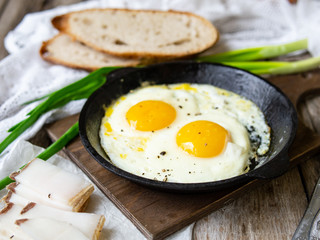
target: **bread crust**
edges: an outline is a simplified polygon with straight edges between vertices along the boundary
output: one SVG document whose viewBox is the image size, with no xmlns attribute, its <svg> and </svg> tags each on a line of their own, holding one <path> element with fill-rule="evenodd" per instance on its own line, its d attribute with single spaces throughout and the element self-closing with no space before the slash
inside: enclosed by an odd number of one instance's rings
<svg viewBox="0 0 320 240">
<path fill-rule="evenodd" d="M 63 15 L 57 16 L 52 19 L 52 23 L 55 28 L 64 33 L 82 42 L 88 46 L 98 51 L 103 52 L 117 56 L 121 57 L 132 58 L 142 58 L 140 57 L 149 58 L 180 58 L 197 54 L 202 52 L 216 44 L 219 39 L 219 32 L 209 21 L 202 17 L 192 13 L 172 10 L 168 11 L 150 10 L 143 10 L 121 9 L 116 8 L 102 9 L 98 9 L 90 9 L 73 12 L 68 13 Z M 78 13 L 95 12 L 93 11 L 110 12 L 117 12 L 117 11 L 134 13 L 138 14 L 144 12 L 142 13 L 159 14 L 173 14 L 187 16 L 191 18 L 195 18 L 199 19 L 202 24 L 208 28 L 212 32 L 211 36 L 211 40 L 207 42 L 205 46 L 192 49 L 191 50 L 173 54 L 159 51 L 149 52 L 151 51 L 147 50 L 120 52 L 116 51 L 112 48 L 104 47 L 100 47 L 88 40 L 73 32 L 70 26 L 70 22 L 69 20 L 72 14 Z"/>
<path fill-rule="evenodd" d="M 67 20 L 68 14 L 64 14 L 66 15 L 62 15 L 54 17 L 51 21 L 53 26 L 60 31 L 63 31 L 67 26 Z"/>
<path fill-rule="evenodd" d="M 48 40 L 43 42 L 41 47 L 40 48 L 39 53 L 42 59 L 52 63 L 61 65 L 72 68 L 85 70 L 90 72 L 98 69 L 102 67 L 101 65 L 94 65 L 82 64 L 79 62 L 74 62 L 69 59 L 60 57 L 56 57 L 51 54 L 50 47 L 56 40 L 64 34 L 60 32 L 59 34 Z M 122 62 L 121 66 L 125 67 L 129 67 L 136 66 L 140 64 L 140 61 L 136 59 L 131 61 L 127 60 Z M 105 58 L 109 58 L 114 57 L 104 53 L 102 54 L 105 54 Z M 73 40 L 74 44 L 80 44 L 74 38 Z M 112 65 L 107 65 L 110 66 L 120 66 L 116 64 L 110 64 Z M 65 51 L 68 51 L 68 48 L 65 48 Z M 97 51 L 93 49 L 92 49 L 89 51 Z M 97 53 L 97 54 L 101 54 L 102 53 Z M 119 60 L 121 60 L 120 57 Z"/>
</svg>

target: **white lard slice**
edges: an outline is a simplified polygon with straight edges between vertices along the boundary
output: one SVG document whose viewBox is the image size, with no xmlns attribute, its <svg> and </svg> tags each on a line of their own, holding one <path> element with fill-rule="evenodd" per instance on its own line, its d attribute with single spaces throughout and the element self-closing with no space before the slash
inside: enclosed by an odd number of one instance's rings
<svg viewBox="0 0 320 240">
<path fill-rule="evenodd" d="M 31 203 L 22 197 L 16 194 L 11 194 L 11 196 L 6 200 L 17 205 L 23 206 L 25 210 L 21 215 L 20 213 L 20 218 L 49 218 L 55 220 L 63 221 L 68 223 L 72 225 L 81 231 L 84 235 L 90 239 L 96 239 L 99 235 L 105 221 L 105 216 L 91 213 L 79 212 L 74 212 L 66 211 L 62 210 L 36 203 Z M 27 205 L 31 207 L 26 208 Z"/>
<path fill-rule="evenodd" d="M 30 236 L 25 233 L 19 226 L 15 224 L 15 222 L 20 213 L 22 209 L 22 207 L 11 203 L 5 207 L 0 211 L 0 240 L 6 240 L 10 239 L 19 240 L 34 240 Z"/>
<path fill-rule="evenodd" d="M 58 207 L 65 210 L 79 211 L 93 191 L 93 185 L 89 182 L 79 176 L 64 170 L 54 165 L 39 159 L 34 159 L 20 171 L 11 175 L 11 177 L 19 183 L 16 188 L 16 191 L 20 191 L 23 197 L 30 199 L 34 199 L 41 201 L 41 203 Z"/>
<path fill-rule="evenodd" d="M 90 240 L 84 234 L 70 224 L 65 222 L 44 218 L 37 218 L 33 219 L 28 219 L 16 220 L 16 224 L 21 227 L 21 229 L 29 235 L 33 237 L 33 239 L 50 240 L 68 240 L 72 239 L 83 240 Z"/>
<path fill-rule="evenodd" d="M 14 183 L 10 185 L 6 188 L 13 192 L 17 195 L 22 197 L 27 202 L 35 202 L 52 207 L 63 210 L 68 211 L 73 211 L 73 206 L 68 205 L 55 200 L 50 198 L 50 195 L 45 196 L 45 195 L 33 190 L 29 188 L 23 184 L 19 183 Z"/>
<path fill-rule="evenodd" d="M 24 219 L 47 219 L 65 223 L 70 225 L 80 231 L 86 238 L 91 239 L 98 239 L 105 220 L 104 216 L 90 213 L 84 213 L 65 211 L 49 207 L 31 202 L 26 205 L 18 205 L 24 201 L 20 197 L 13 193 L 10 198 L 5 200 L 14 200 L 11 202 L 7 202 L 7 206 L 0 212 L 0 236 L 10 237 L 15 236 L 20 236 L 24 237 L 27 232 L 20 229 L 20 223 L 24 221 Z M 18 221 L 19 224 L 14 224 Z M 16 204 L 13 202 L 19 202 Z"/>
</svg>

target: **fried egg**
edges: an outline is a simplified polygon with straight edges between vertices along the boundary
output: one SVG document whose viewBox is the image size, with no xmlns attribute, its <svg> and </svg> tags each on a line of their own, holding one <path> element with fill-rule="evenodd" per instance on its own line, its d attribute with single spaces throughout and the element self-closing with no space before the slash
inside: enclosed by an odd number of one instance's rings
<svg viewBox="0 0 320 240">
<path fill-rule="evenodd" d="M 270 143 L 270 130 L 260 109 L 252 102 L 239 95 L 211 85 L 183 83 L 179 84 L 144 86 L 132 91 L 118 99 L 105 109 L 105 115 L 102 120 L 100 132 L 101 145 L 114 165 L 126 171 L 139 176 L 160 181 L 183 183 L 195 183 L 216 181 L 233 177 L 247 172 L 251 161 L 257 159 L 257 155 L 263 155 L 268 151 Z"/>
</svg>

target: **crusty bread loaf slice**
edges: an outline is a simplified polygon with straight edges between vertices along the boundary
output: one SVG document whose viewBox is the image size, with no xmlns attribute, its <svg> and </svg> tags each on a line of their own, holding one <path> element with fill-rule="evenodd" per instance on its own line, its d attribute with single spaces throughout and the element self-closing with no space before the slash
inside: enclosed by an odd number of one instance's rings
<svg viewBox="0 0 320 240">
<path fill-rule="evenodd" d="M 138 65 L 141 62 L 137 59 L 131 59 L 123 58 L 100 52 L 93 49 L 73 39 L 67 35 L 62 33 L 60 33 L 48 41 L 43 43 L 40 52 L 41 57 L 45 60 L 49 61 L 53 63 L 64 65 L 70 67 L 82 69 L 92 71 L 102 67 L 111 66 L 123 66 L 125 67 Z"/>
<path fill-rule="evenodd" d="M 53 25 L 59 30 L 66 33 L 81 42 L 99 51 L 105 52 L 113 55 L 125 57 L 166 58 L 179 58 L 195 54 L 203 51 L 215 44 L 219 35 L 217 30 L 210 22 L 203 18 L 192 13 L 171 11 L 137 10 L 119 9 L 90 9 L 81 11 L 68 13 L 67 14 L 55 17 L 52 21 Z"/>
</svg>

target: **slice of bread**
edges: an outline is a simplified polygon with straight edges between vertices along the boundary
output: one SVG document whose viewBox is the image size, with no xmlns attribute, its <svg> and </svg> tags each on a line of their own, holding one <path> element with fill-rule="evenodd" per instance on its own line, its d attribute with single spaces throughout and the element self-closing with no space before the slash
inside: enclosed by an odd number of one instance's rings
<svg viewBox="0 0 320 240">
<path fill-rule="evenodd" d="M 122 57 L 151 58 L 179 58 L 196 54 L 205 50 L 217 42 L 219 35 L 217 30 L 210 22 L 203 18 L 192 13 L 171 11 L 135 10 L 121 9 L 90 9 L 81 11 L 68 13 L 54 18 L 51 23 L 59 30 L 66 33 L 79 41 L 99 51 Z"/>
<path fill-rule="evenodd" d="M 93 49 L 79 42 L 74 40 L 66 34 L 60 33 L 48 41 L 43 43 L 40 50 L 40 54 L 43 59 L 53 63 L 64 65 L 70 67 L 82 69 L 92 71 L 102 67 L 111 66 L 123 66 L 125 67 L 138 65 L 141 62 L 137 59 L 131 59 L 123 58 L 100 52 Z"/>
</svg>

